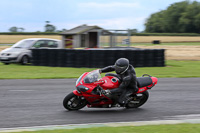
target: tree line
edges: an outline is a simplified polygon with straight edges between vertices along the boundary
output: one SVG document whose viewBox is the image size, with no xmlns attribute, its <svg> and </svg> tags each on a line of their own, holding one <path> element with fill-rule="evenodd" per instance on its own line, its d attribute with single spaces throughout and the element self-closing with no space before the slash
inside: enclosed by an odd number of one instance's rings
<svg viewBox="0 0 200 133">
<path fill-rule="evenodd" d="M 171 5 L 165 10 L 152 14 L 147 20 L 145 24 L 145 32 L 154 33 L 200 33 L 200 3 L 196 1 L 191 1 L 187 0 L 181 2 L 175 3 Z"/>
<path fill-rule="evenodd" d="M 56 26 L 55 26 L 52 24 L 50 24 L 50 21 L 45 21 L 46 23 L 44 27 L 44 32 L 61 32 L 66 31 L 66 29 L 58 30 L 56 30 Z M 10 28 L 9 27 L 9 31 L 14 33 L 19 32 L 24 32 L 25 29 L 21 27 L 18 27 L 14 26 Z M 36 31 L 39 32 L 41 31 Z"/>
</svg>

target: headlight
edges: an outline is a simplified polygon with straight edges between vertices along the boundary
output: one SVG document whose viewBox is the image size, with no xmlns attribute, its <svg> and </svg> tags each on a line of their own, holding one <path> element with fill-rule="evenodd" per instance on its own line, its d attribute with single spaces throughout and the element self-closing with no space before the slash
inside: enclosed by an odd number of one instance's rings
<svg viewBox="0 0 200 133">
<path fill-rule="evenodd" d="M 12 54 L 10 53 L 0 53 L 1 56 L 10 56 Z"/>
<path fill-rule="evenodd" d="M 10 56 L 12 54 L 8 53 L 0 53 L 1 56 Z"/>
<path fill-rule="evenodd" d="M 82 85 L 78 85 L 80 86 L 77 86 L 77 90 L 80 92 L 85 92 L 89 90 L 90 89 Z"/>
<path fill-rule="evenodd" d="M 8 57 L 12 56 L 13 57 L 14 56 L 15 57 L 19 55 L 19 53 L 1 53 L 0 55 L 3 56 L 10 56 Z"/>
</svg>

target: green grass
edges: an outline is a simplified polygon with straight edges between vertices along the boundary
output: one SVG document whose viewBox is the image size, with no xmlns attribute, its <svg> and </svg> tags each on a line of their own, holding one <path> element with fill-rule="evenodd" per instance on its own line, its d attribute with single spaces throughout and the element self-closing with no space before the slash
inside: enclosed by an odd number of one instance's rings
<svg viewBox="0 0 200 133">
<path fill-rule="evenodd" d="M 136 126 L 118 127 L 104 127 L 92 128 L 76 129 L 58 130 L 49 130 L 39 131 L 23 132 L 20 133 L 199 133 L 200 131 L 200 124 L 177 124 L 175 125 L 162 125 L 144 126 Z"/>
<path fill-rule="evenodd" d="M 88 71 L 92 71 L 94 69 L 88 68 L 78 68 L 54 67 L 35 66 L 27 65 L 23 65 L 15 64 L 5 65 L 1 63 L 0 64 L 0 79 L 48 79 L 65 78 L 76 78 L 80 76 L 83 73 Z"/>
<path fill-rule="evenodd" d="M 137 76 L 139 76 L 143 73 L 147 73 L 153 76 L 160 77 L 158 78 L 171 77 L 181 78 L 192 77 L 200 77 L 200 61 L 183 61 L 170 60 L 166 61 L 166 67 L 150 67 L 136 68 Z"/>
<path fill-rule="evenodd" d="M 5 65 L 1 63 L 0 64 L 0 79 L 46 79 L 67 78 L 75 78 L 79 77 L 82 73 L 90 71 L 97 69 L 98 68 L 79 68 L 59 67 L 51 67 L 37 66 L 33 66 L 27 65 L 27 66 L 15 64 Z M 143 75 L 144 74 L 149 74 L 153 76 L 155 76 L 159 78 L 168 77 L 179 77 L 177 78 L 184 77 L 200 77 L 200 61 L 181 61 L 170 60 L 166 61 L 166 67 L 148 67 L 136 68 L 136 73 L 138 77 Z"/>
</svg>

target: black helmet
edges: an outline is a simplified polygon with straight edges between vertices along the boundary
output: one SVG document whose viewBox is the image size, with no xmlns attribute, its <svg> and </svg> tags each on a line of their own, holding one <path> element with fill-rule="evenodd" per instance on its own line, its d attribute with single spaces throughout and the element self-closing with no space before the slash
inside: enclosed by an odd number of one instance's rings
<svg viewBox="0 0 200 133">
<path fill-rule="evenodd" d="M 128 70 L 129 66 L 129 60 L 125 58 L 119 58 L 115 63 L 115 72 L 118 74 L 122 74 L 126 72 Z"/>
</svg>

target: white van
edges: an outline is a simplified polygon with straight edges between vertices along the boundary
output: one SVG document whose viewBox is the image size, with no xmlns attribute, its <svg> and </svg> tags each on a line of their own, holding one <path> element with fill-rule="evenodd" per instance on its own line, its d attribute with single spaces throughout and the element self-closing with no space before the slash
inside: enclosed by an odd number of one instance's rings
<svg viewBox="0 0 200 133">
<path fill-rule="evenodd" d="M 30 38 L 28 39 L 24 39 L 18 42 L 9 48 L 5 49 L 0 52 L 0 61 L 5 64 L 16 63 L 26 64 L 30 63 L 30 60 L 32 56 L 32 53 L 30 49 L 39 48 L 49 48 L 58 49 L 63 48 L 61 41 L 61 40 L 54 39 L 42 38 Z"/>
</svg>

